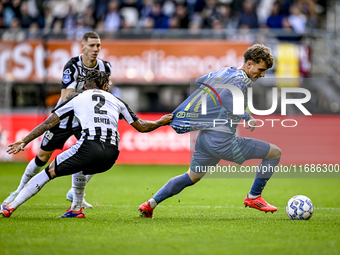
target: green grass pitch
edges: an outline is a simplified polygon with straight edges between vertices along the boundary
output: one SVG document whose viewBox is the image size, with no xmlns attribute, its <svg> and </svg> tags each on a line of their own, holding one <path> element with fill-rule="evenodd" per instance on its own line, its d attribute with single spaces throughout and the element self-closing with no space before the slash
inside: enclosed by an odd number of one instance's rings
<svg viewBox="0 0 340 255">
<path fill-rule="evenodd" d="M 117 165 L 107 172 L 94 176 L 86 189 L 86 199 L 95 206 L 85 211 L 86 219 L 60 219 L 56 217 L 63 214 L 70 204 L 64 197 L 71 185 L 71 177 L 64 177 L 51 181 L 34 197 L 18 208 L 10 218 L 0 218 L 0 254 L 149 254 L 340 254 L 340 179 L 294 179 L 272 178 L 263 193 L 264 198 L 270 203 L 278 207 L 278 211 L 273 214 L 243 207 L 243 200 L 252 183 L 252 179 L 207 178 L 160 204 L 154 212 L 154 219 L 140 219 L 137 209 L 140 204 L 148 199 L 172 177 L 184 173 L 188 166 L 127 166 Z M 285 207 L 287 202 L 293 195 L 302 194 L 311 198 L 316 208 L 310 221 L 293 221 L 287 217 Z M 17 185 L 26 165 L 22 163 L 0 163 L 0 200 L 2 201 Z"/>
</svg>

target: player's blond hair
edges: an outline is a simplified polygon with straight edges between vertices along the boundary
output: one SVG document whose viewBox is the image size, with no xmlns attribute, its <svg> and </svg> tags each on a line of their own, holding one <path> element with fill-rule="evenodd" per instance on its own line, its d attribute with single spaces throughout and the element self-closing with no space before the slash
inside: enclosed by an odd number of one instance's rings
<svg viewBox="0 0 340 255">
<path fill-rule="evenodd" d="M 272 67 L 273 65 L 274 59 L 270 49 L 267 46 L 259 44 L 254 44 L 245 51 L 243 55 L 244 57 L 244 63 L 245 63 L 250 60 L 258 64 L 262 61 L 264 61 L 266 64 L 268 69 Z"/>
</svg>

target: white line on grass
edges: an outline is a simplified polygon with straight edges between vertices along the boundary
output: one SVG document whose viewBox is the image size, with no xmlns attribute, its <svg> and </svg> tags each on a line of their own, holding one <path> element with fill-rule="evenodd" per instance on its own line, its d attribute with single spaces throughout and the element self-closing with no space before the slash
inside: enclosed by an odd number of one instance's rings
<svg viewBox="0 0 340 255">
<path fill-rule="evenodd" d="M 160 205 L 157 207 L 172 207 L 191 208 L 202 208 L 221 209 L 243 209 L 246 207 L 242 206 L 212 206 L 194 205 Z M 138 208 L 139 205 L 121 205 L 105 204 L 101 204 L 97 206 L 100 207 L 118 207 L 116 208 L 123 207 L 129 207 Z M 338 207 L 315 207 L 316 210 L 340 210 L 340 208 Z M 69 206 L 70 204 L 71 203 L 67 204 L 46 204 L 44 205 L 61 206 Z M 285 209 L 285 207 L 276 207 L 279 209 Z M 96 206 L 93 202 L 94 207 L 94 209 L 97 205 Z"/>
</svg>

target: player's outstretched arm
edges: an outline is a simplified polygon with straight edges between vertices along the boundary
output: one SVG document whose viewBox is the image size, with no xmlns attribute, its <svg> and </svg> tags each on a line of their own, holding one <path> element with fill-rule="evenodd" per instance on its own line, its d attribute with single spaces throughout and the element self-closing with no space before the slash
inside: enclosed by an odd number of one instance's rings
<svg viewBox="0 0 340 255">
<path fill-rule="evenodd" d="M 6 153 L 12 154 L 13 153 L 15 154 L 25 149 L 23 148 L 31 141 L 38 137 L 45 132 L 45 131 L 50 129 L 60 122 L 60 118 L 54 113 L 52 113 L 49 117 L 49 118 L 32 130 L 26 137 L 21 140 L 17 141 L 13 143 L 8 146 L 9 148 Z"/>
<path fill-rule="evenodd" d="M 146 121 L 139 119 L 131 124 L 134 128 L 140 132 L 149 132 L 154 130 L 158 128 L 159 127 L 170 124 L 173 118 L 173 114 L 165 114 L 167 115 L 163 115 L 159 120 L 155 121 Z"/>
</svg>

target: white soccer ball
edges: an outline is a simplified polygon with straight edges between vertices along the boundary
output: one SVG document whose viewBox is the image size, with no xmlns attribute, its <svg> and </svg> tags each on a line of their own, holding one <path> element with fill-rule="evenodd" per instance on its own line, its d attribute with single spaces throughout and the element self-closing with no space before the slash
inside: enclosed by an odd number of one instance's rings
<svg viewBox="0 0 340 255">
<path fill-rule="evenodd" d="M 314 206 L 311 200 L 307 197 L 303 195 L 299 195 L 292 197 L 288 202 L 286 207 L 286 211 L 288 215 L 291 219 L 298 220 L 306 220 L 310 219 L 314 211 Z"/>
</svg>

